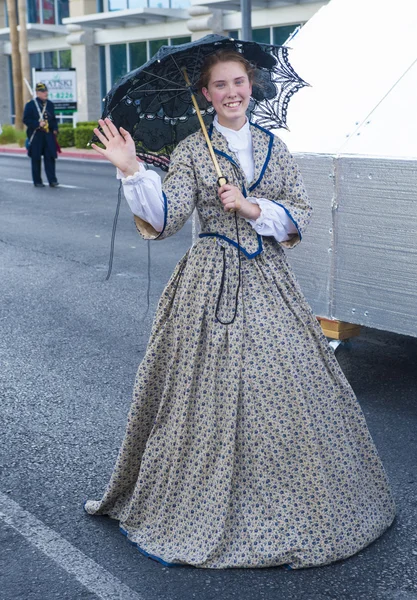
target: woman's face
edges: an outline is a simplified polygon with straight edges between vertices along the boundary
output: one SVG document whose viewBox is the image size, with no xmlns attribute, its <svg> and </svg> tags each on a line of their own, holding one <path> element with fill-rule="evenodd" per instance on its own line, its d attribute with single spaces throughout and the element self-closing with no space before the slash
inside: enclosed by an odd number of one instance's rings
<svg viewBox="0 0 417 600">
<path fill-rule="evenodd" d="M 220 62 L 213 66 L 210 73 L 210 79 L 207 88 L 203 88 L 202 91 L 207 100 L 211 102 L 217 114 L 219 123 L 224 126 L 238 131 L 246 123 L 246 111 L 248 107 L 252 91 L 252 86 L 245 71 L 244 66 L 234 61 L 228 62 Z"/>
</svg>

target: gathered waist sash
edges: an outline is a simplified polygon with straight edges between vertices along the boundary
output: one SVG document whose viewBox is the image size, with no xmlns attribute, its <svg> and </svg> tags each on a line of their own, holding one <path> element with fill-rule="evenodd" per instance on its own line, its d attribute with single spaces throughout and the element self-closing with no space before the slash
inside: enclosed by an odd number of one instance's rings
<svg viewBox="0 0 417 600">
<path fill-rule="evenodd" d="M 257 248 L 254 252 L 250 252 L 246 249 L 240 244 L 226 236 L 217 232 L 203 232 L 199 234 L 199 238 L 210 237 L 215 237 L 219 239 L 219 240 L 223 240 L 237 249 L 241 251 L 246 258 L 251 259 L 259 255 L 263 250 L 262 237 L 256 233 L 257 239 Z"/>
</svg>

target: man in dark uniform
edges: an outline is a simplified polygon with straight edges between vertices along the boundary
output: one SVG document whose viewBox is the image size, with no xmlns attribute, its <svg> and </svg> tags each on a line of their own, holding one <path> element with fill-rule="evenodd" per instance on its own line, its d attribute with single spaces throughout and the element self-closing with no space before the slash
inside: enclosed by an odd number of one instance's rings
<svg viewBox="0 0 417 600">
<path fill-rule="evenodd" d="M 50 187 L 56 187 L 59 185 L 55 173 L 55 161 L 57 157 L 57 146 L 55 137 L 58 132 L 58 126 L 55 115 L 53 103 L 48 100 L 48 91 L 45 83 L 38 83 L 36 86 L 36 98 L 30 101 L 25 105 L 23 121 L 27 127 L 27 135 L 28 155 L 30 156 L 32 165 L 32 176 L 35 187 L 44 187 L 41 176 L 41 166 L 42 154 L 44 157 L 44 167 Z"/>
</svg>

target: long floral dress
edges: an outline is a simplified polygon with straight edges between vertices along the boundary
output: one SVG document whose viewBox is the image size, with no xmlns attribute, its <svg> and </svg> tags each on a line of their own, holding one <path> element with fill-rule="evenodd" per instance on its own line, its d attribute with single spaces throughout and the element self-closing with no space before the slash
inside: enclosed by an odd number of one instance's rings
<svg viewBox="0 0 417 600">
<path fill-rule="evenodd" d="M 178 145 L 164 184 L 165 226 L 161 234 L 136 217 L 137 226 L 143 237 L 163 239 L 179 230 L 197 207 L 203 233 L 177 266 L 160 299 L 147 350 L 137 374 L 125 437 L 112 475 L 102 500 L 85 503 L 88 514 L 105 514 L 118 520 L 123 531 L 142 552 L 167 564 L 187 564 L 207 568 L 288 566 L 295 568 L 323 565 L 352 555 L 376 539 L 393 521 L 395 509 L 387 478 L 358 403 L 292 273 L 281 245 L 292 246 L 299 242 L 312 213 L 299 171 L 284 143 L 266 131 L 251 124 L 255 173 L 254 180 L 246 190 L 244 176 L 222 135 L 214 129 L 210 133 L 224 175 L 248 195 L 271 200 L 281 205 L 297 226 L 298 235 L 280 245 L 272 238 L 263 238 L 241 217 L 236 231 L 235 215 L 225 212 L 217 195 L 216 177 L 202 133 L 194 134 Z"/>
</svg>

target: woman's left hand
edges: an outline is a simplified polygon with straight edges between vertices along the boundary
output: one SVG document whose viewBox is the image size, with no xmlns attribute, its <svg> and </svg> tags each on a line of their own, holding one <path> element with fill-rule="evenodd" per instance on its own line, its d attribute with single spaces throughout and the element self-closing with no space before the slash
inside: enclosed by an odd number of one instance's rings
<svg viewBox="0 0 417 600">
<path fill-rule="evenodd" d="M 256 220 L 260 216 L 261 210 L 258 205 L 250 203 L 249 201 L 245 199 L 239 188 L 229 184 L 225 184 L 218 189 L 218 193 L 223 205 L 225 212 L 233 211 L 238 213 L 241 217 L 252 220 Z"/>
</svg>

